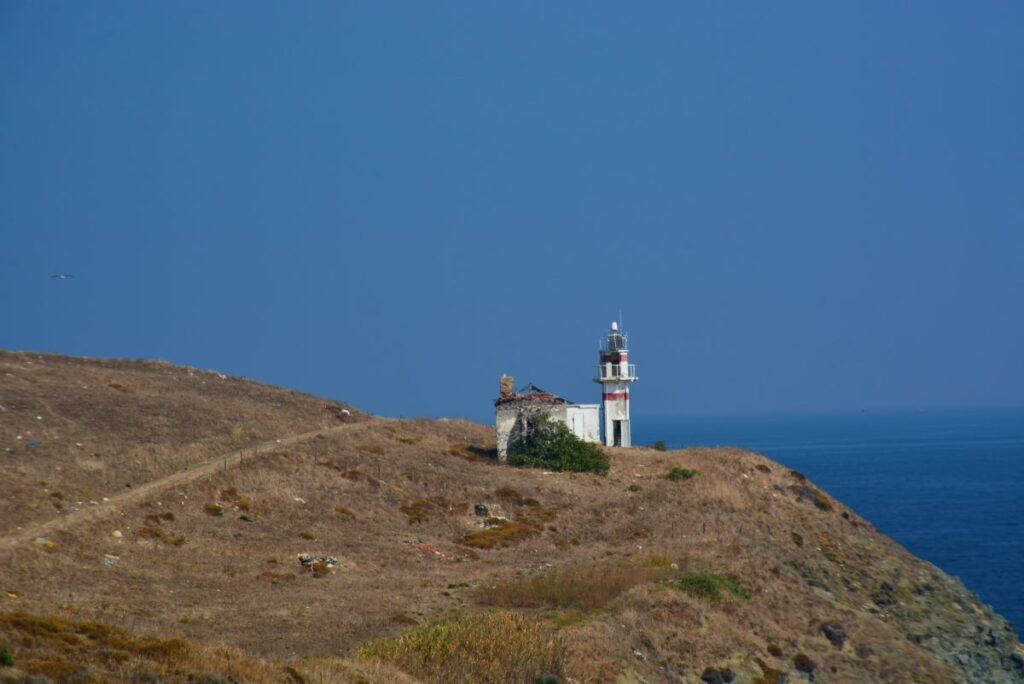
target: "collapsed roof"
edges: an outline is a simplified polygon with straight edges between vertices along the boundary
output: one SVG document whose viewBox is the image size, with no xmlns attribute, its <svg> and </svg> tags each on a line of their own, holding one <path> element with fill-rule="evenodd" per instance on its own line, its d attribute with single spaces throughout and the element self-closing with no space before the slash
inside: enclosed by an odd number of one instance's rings
<svg viewBox="0 0 1024 684">
<path fill-rule="evenodd" d="M 544 390 L 531 383 L 518 390 L 512 391 L 508 387 L 503 384 L 501 394 L 495 402 L 495 406 L 509 403 L 518 402 L 535 402 L 555 404 L 566 404 L 571 403 L 559 396 Z"/>
</svg>

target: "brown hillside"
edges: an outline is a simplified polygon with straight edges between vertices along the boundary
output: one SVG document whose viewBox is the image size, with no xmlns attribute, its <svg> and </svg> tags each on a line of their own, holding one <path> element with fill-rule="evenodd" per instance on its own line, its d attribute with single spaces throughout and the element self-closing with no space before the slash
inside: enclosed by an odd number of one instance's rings
<svg viewBox="0 0 1024 684">
<path fill-rule="evenodd" d="M 100 361 L 5 353 L 0 381 L 0 438 L 6 445 L 0 514 L 0 638 L 15 662 L 0 674 L 18 682 L 31 673 L 58 681 L 169 681 L 697 682 L 1008 682 L 1024 682 L 1024 655 L 1011 628 L 956 580 L 910 554 L 800 475 L 757 454 L 734 449 L 612 450 L 608 477 L 505 467 L 489 459 L 493 429 L 464 421 L 393 420 L 339 411 L 343 405 L 271 387 L 159 363 Z M 259 442 L 264 448 L 225 462 L 216 456 Z M 299 553 L 338 558 L 339 565 L 298 563 Z M 697 471 L 691 478 L 667 479 L 671 467 Z M 30 429 L 40 444 L 23 444 Z"/>
<path fill-rule="evenodd" d="M 217 455 L 264 441 L 357 419 L 362 415 L 347 405 L 222 374 L 152 361 L 93 359 L 0 350 L 0 441 L 3 445 L 4 477 L 0 489 L 0 532 L 12 532 L 15 527 L 52 518 L 128 488 L 185 469 Z"/>
</svg>

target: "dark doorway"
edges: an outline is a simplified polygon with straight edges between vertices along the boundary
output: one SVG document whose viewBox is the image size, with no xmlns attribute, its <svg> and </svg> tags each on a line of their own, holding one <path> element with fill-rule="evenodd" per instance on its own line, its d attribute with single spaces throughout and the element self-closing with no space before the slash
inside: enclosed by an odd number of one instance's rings
<svg viewBox="0 0 1024 684">
<path fill-rule="evenodd" d="M 613 423 L 613 444 L 618 447 L 622 445 L 622 430 L 621 421 L 615 420 Z"/>
</svg>

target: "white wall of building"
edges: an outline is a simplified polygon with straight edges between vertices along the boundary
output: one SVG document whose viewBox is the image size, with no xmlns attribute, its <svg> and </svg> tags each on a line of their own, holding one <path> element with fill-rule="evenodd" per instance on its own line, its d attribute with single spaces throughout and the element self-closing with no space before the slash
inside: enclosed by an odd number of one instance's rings
<svg viewBox="0 0 1024 684">
<path fill-rule="evenodd" d="M 507 452 L 509 440 L 514 429 L 519 416 L 519 412 L 515 403 L 500 404 L 496 408 L 496 423 L 498 460 L 502 462 L 507 461 Z"/>
<path fill-rule="evenodd" d="M 574 434 L 584 441 L 596 443 L 600 443 L 600 404 L 571 404 L 565 406 L 566 412 L 565 423 Z"/>
<path fill-rule="evenodd" d="M 600 404 L 553 404 L 523 401 L 499 404 L 496 408 L 496 425 L 498 459 L 503 462 L 507 460 L 508 447 L 510 439 L 517 430 L 517 424 L 524 416 L 526 420 L 533 420 L 538 416 L 544 415 L 550 420 L 565 424 L 571 432 L 584 441 L 600 443 Z"/>
</svg>

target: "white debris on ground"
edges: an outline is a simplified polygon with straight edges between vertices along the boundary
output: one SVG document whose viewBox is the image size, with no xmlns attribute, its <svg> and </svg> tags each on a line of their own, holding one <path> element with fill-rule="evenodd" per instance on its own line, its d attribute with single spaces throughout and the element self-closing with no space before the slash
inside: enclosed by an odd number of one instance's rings
<svg viewBox="0 0 1024 684">
<path fill-rule="evenodd" d="M 312 567 L 314 563 L 322 562 L 329 567 L 334 567 L 340 565 L 340 561 L 335 557 L 326 555 L 316 556 L 312 556 L 311 554 L 301 553 L 297 555 L 297 559 L 300 565 L 308 568 Z"/>
</svg>

